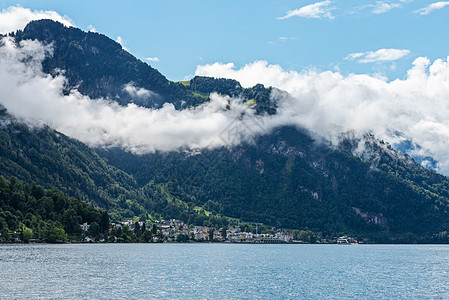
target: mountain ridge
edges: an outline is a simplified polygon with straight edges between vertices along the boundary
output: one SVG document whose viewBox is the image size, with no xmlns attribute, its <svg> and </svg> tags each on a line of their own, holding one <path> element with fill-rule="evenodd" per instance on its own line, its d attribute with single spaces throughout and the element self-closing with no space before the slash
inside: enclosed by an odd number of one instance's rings
<svg viewBox="0 0 449 300">
<path fill-rule="evenodd" d="M 170 81 L 157 70 L 136 58 L 122 48 L 120 44 L 102 34 L 94 32 L 86 32 L 74 27 L 66 27 L 62 24 L 52 20 L 39 20 L 30 22 L 24 29 L 11 34 L 18 44 L 21 40 L 30 39 L 37 40 L 46 45 L 52 45 L 53 54 L 46 57 L 42 64 L 44 73 L 56 76 L 63 70 L 64 77 L 68 79 L 64 93 L 68 93 L 73 89 L 77 89 L 80 93 L 93 99 L 104 98 L 113 100 L 122 105 L 134 103 L 140 106 L 151 108 L 157 108 L 166 102 L 171 103 L 178 109 L 199 105 L 209 100 L 210 91 L 220 84 L 223 88 L 217 92 L 231 96 L 254 99 L 258 113 L 265 111 L 271 114 L 275 112 L 275 105 L 270 103 L 269 94 L 272 88 L 265 89 L 264 85 L 257 85 L 253 88 L 245 89 L 238 82 L 230 80 L 196 76 L 187 85 Z M 140 97 L 126 89 L 130 84 L 132 88 L 147 90 L 147 97 Z"/>
</svg>

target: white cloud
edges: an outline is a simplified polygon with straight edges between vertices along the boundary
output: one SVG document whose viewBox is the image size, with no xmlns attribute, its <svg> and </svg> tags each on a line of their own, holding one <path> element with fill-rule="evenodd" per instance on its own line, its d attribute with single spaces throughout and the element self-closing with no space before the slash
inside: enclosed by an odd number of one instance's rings
<svg viewBox="0 0 449 300">
<path fill-rule="evenodd" d="M 184 75 L 183 81 L 189 81 L 194 78 L 194 74 L 189 74 L 185 76 Z"/>
<path fill-rule="evenodd" d="M 149 153 L 157 150 L 164 151 L 176 150 L 182 147 L 188 147 L 193 149 L 236 144 L 249 137 L 250 132 L 229 140 L 219 134 L 248 108 L 240 100 L 211 94 L 211 102 L 192 109 L 176 110 L 172 104 L 165 104 L 161 109 L 146 109 L 133 104 L 124 106 L 102 99 L 91 99 L 74 90 L 68 95 L 63 95 L 62 90 L 66 79 L 62 76 L 52 77 L 41 72 L 41 63 L 45 56 L 51 54 L 51 49 L 42 45 L 36 41 L 23 41 L 18 48 L 10 38 L 3 38 L 0 50 L 0 88 L 2 92 L 0 102 L 11 114 L 33 126 L 48 125 L 63 133 L 80 140 L 91 146 L 118 146 L 137 153 Z M 130 83 L 122 87 L 128 92 L 136 96 L 145 97 L 152 93 Z M 252 111 L 248 111 L 245 117 L 251 122 Z"/>
<path fill-rule="evenodd" d="M 144 98 L 149 97 L 153 94 L 154 95 L 155 93 L 146 89 L 140 87 L 136 87 L 133 82 L 130 82 L 123 87 L 123 90 L 127 92 L 131 97 Z"/>
<path fill-rule="evenodd" d="M 157 57 L 148 57 L 144 59 L 148 60 L 146 61 L 158 62 L 161 60 Z"/>
<path fill-rule="evenodd" d="M 377 1 L 373 3 L 361 5 L 355 7 L 347 11 L 350 14 L 358 14 L 363 11 L 368 10 L 373 14 L 381 14 L 386 13 L 396 8 L 403 8 L 405 4 L 409 3 L 414 0 L 409 0 L 389 1 L 384 0 L 382 1 Z"/>
<path fill-rule="evenodd" d="M 125 51 L 129 51 L 129 50 L 126 46 L 126 42 L 124 40 L 121 36 L 117 36 L 116 42 L 120 44 Z"/>
<path fill-rule="evenodd" d="M 318 2 L 294 10 L 288 11 L 286 15 L 277 19 L 285 19 L 297 16 L 297 17 L 310 18 L 327 18 L 332 19 L 335 17 L 330 13 L 334 8 L 328 6 L 333 2 L 329 0 Z"/>
<path fill-rule="evenodd" d="M 417 13 L 421 15 L 427 15 L 436 10 L 442 9 L 443 8 L 449 5 L 449 1 L 439 1 L 441 2 L 436 2 L 428 5 L 428 6 L 425 7 L 415 11 L 415 13 Z"/>
<path fill-rule="evenodd" d="M 359 63 L 367 63 L 384 62 L 388 62 L 397 60 L 403 58 L 407 56 L 411 53 L 410 50 L 404 49 L 395 49 L 392 48 L 388 49 L 380 49 L 376 51 L 371 51 L 356 53 L 349 54 L 344 60 L 355 60 Z"/>
<path fill-rule="evenodd" d="M 279 102 L 278 114 L 267 119 L 265 123 L 269 127 L 280 125 L 296 125 L 307 129 L 324 138 L 337 144 L 342 133 L 354 130 L 359 133 L 372 132 L 379 138 L 395 145 L 408 138 L 423 148 L 412 153 L 432 157 L 438 161 L 438 170 L 449 176 L 449 101 L 449 61 L 438 59 L 431 64 L 427 58 L 420 57 L 415 60 L 405 79 L 389 82 L 385 79 L 366 75 L 353 74 L 345 76 L 340 73 L 328 71 L 322 72 L 310 71 L 304 72 L 284 71 L 279 65 L 270 65 L 264 61 L 258 61 L 236 70 L 233 63 L 225 64 L 218 63 L 196 67 L 196 75 L 230 78 L 240 81 L 244 87 L 250 87 L 258 83 L 279 88 L 286 91 L 291 95 Z M 400 132 L 404 135 L 400 137 L 395 132 Z"/>
<path fill-rule="evenodd" d="M 280 37 L 279 39 L 280 41 L 295 40 L 298 38 L 294 37 Z"/>
<path fill-rule="evenodd" d="M 54 11 L 32 10 L 18 6 L 11 6 L 10 8 L 4 9 L 0 12 L 0 33 L 4 34 L 18 30 L 22 30 L 30 21 L 42 19 L 51 19 L 60 22 L 68 27 L 75 25 L 72 20 L 66 16 L 62 16 Z"/>
<path fill-rule="evenodd" d="M 295 37 L 280 37 L 276 40 L 274 41 L 270 41 L 267 43 L 271 45 L 275 45 L 281 43 L 282 43 L 293 40 L 297 40 L 297 38 Z"/>
<path fill-rule="evenodd" d="M 89 32 L 97 32 L 97 29 L 92 25 L 90 25 L 87 27 Z"/>
<path fill-rule="evenodd" d="M 375 14 L 380 14 L 385 13 L 395 8 L 401 8 L 403 4 L 399 3 L 391 3 L 380 1 L 376 1 L 376 2 L 373 6 L 372 4 L 373 10 L 371 11 Z"/>
</svg>

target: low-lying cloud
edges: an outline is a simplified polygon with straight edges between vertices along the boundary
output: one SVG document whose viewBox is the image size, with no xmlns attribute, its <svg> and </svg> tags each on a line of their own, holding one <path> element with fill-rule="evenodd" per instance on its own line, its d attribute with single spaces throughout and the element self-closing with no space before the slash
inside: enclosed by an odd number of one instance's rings
<svg viewBox="0 0 449 300">
<path fill-rule="evenodd" d="M 0 103 L 15 117 L 33 126 L 47 125 L 65 134 L 80 140 L 94 147 L 102 147 L 115 146 L 124 148 L 135 153 L 150 153 L 156 151 L 170 151 L 185 147 L 193 149 L 235 145 L 250 138 L 250 134 L 260 133 L 261 128 L 247 134 L 243 131 L 239 135 L 230 139 L 222 132 L 245 112 L 245 118 L 251 121 L 252 111 L 239 100 L 213 94 L 209 103 L 190 109 L 176 110 L 172 104 L 165 104 L 161 109 L 148 109 L 132 104 L 121 106 L 105 99 L 91 99 L 74 90 L 68 96 L 62 93 L 65 80 L 63 76 L 53 77 L 41 72 L 41 64 L 46 55 L 51 55 L 52 49 L 35 41 L 25 40 L 17 47 L 10 38 L 2 38 L 0 50 L 0 89 L 2 93 Z M 152 93 L 129 83 L 122 88 L 136 97 L 146 97 Z"/>
<path fill-rule="evenodd" d="M 116 41 L 118 43 L 122 46 L 123 50 L 128 51 L 130 50 L 126 47 L 126 43 L 125 41 L 121 36 L 117 36 Z"/>
<path fill-rule="evenodd" d="M 419 57 L 413 62 L 404 79 L 397 79 L 390 82 L 384 79 L 366 75 L 352 74 L 345 76 L 338 72 L 326 71 L 322 72 L 312 71 L 297 72 L 283 70 L 279 65 L 270 65 L 265 61 L 257 61 L 237 69 L 232 63 L 224 64 L 218 63 L 196 67 L 196 75 L 236 79 L 245 87 L 251 87 L 258 83 L 279 88 L 288 92 L 290 96 L 279 102 L 277 124 L 294 125 L 304 127 L 328 140 L 337 142 L 341 134 L 350 131 L 375 133 L 375 136 L 392 144 L 397 145 L 407 139 L 421 146 L 412 155 L 431 156 L 438 161 L 438 170 L 445 174 L 449 175 L 449 65 L 447 60 L 438 59 L 432 63 L 426 57 Z"/>
<path fill-rule="evenodd" d="M 128 93 L 131 97 L 144 98 L 150 97 L 154 92 L 148 90 L 140 87 L 134 86 L 136 85 L 132 82 L 129 83 L 125 85 L 124 84 L 123 90 Z"/>
</svg>

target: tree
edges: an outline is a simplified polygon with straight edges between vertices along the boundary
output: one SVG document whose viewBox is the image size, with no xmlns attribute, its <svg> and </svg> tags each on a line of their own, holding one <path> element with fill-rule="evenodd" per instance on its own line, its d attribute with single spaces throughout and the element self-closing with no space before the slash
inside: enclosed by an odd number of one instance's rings
<svg viewBox="0 0 449 300">
<path fill-rule="evenodd" d="M 45 226 L 43 232 L 43 239 L 45 242 L 52 243 L 65 242 L 67 239 L 67 235 L 61 225 L 55 222 L 50 221 L 45 224 Z"/>
<path fill-rule="evenodd" d="M 98 237 L 100 233 L 100 227 L 97 222 L 92 222 L 94 223 L 91 223 L 87 232 L 88 236 L 93 237 Z"/>
<path fill-rule="evenodd" d="M 189 240 L 188 236 L 184 234 L 179 234 L 176 239 L 177 242 L 188 242 Z"/>
<path fill-rule="evenodd" d="M 227 228 L 225 227 L 223 227 L 221 231 L 222 238 L 223 237 L 226 241 L 227 237 Z"/>
<path fill-rule="evenodd" d="M 293 236 L 295 240 L 299 240 L 305 243 L 315 243 L 317 239 L 317 237 L 315 233 L 311 231 L 307 230 L 306 231 L 302 230 L 293 230 Z"/>
<path fill-rule="evenodd" d="M 214 234 L 214 230 L 215 232 L 214 228 L 210 228 L 208 231 L 209 239 L 211 241 L 213 240 Z"/>
<path fill-rule="evenodd" d="M 148 230 L 144 231 L 141 237 L 142 241 L 146 243 L 152 241 L 152 236 L 153 238 L 152 232 Z"/>
<path fill-rule="evenodd" d="M 82 219 L 73 208 L 70 208 L 63 213 L 63 217 L 62 220 L 64 227 L 66 231 L 69 235 L 79 235 L 81 234 L 81 230 L 80 225 L 82 223 Z"/>
<path fill-rule="evenodd" d="M 141 233 L 141 228 L 139 222 L 137 222 L 135 223 L 134 232 L 137 237 L 140 237 Z"/>
<path fill-rule="evenodd" d="M 28 242 L 29 240 L 33 238 L 33 233 L 31 229 L 27 227 L 24 226 L 23 229 L 23 234 L 22 232 L 23 240 L 24 242 Z"/>
<path fill-rule="evenodd" d="M 109 228 L 109 216 L 106 210 L 105 210 L 103 211 L 102 211 L 99 223 L 100 231 L 100 232 L 105 233 Z"/>
<path fill-rule="evenodd" d="M 44 189 L 40 186 L 36 185 L 33 184 L 31 190 L 32 197 L 33 195 L 35 199 L 39 199 L 43 197 L 45 193 Z"/>
</svg>

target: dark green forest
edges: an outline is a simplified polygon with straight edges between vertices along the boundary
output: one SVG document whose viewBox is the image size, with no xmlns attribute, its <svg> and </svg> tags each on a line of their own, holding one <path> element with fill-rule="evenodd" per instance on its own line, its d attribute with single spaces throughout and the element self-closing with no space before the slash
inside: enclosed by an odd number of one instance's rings
<svg viewBox="0 0 449 300">
<path fill-rule="evenodd" d="M 30 185 L 12 176 L 8 181 L 0 175 L 0 242 L 8 242 L 17 240 L 27 242 L 34 241 L 51 243 L 71 241 L 81 241 L 82 237 L 82 231 L 80 225 L 85 222 L 91 223 L 98 232 L 93 233 L 97 235 L 101 232 L 106 233 L 109 227 L 109 218 L 108 214 L 105 210 L 101 210 L 78 199 L 72 198 L 55 189 L 47 190 L 37 185 Z"/>
<path fill-rule="evenodd" d="M 282 128 L 268 136 L 259 137 L 255 145 L 243 145 L 232 150 L 224 149 L 205 151 L 200 155 L 187 157 L 181 153 L 160 154 L 136 156 L 118 149 L 99 152 L 112 164 L 134 176 L 139 185 L 164 185 L 170 193 L 188 204 L 200 207 L 213 214 L 223 215 L 249 222 L 259 222 L 280 228 L 311 230 L 327 237 L 337 236 L 344 233 L 361 235 L 376 241 L 432 241 L 438 235 L 447 238 L 448 216 L 448 180 L 444 177 L 421 167 L 408 157 L 400 159 L 392 155 L 402 155 L 392 150 L 386 151 L 378 146 L 377 152 L 381 158 L 375 165 L 353 156 L 349 144 L 337 151 L 316 143 L 305 133 L 293 128 Z M 403 167 L 413 163 L 414 169 Z M 376 151 L 375 143 L 370 146 Z M 429 182 L 423 187 L 423 181 Z"/>
</svg>

